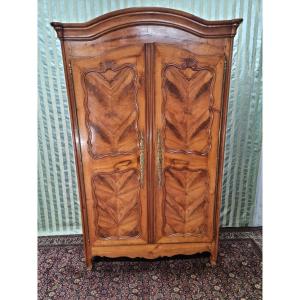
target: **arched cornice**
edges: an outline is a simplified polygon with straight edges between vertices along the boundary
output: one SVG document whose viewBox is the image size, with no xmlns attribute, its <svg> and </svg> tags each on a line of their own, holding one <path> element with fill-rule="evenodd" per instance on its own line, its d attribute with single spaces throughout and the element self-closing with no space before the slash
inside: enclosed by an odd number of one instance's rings
<svg viewBox="0 0 300 300">
<path fill-rule="evenodd" d="M 235 36 L 237 28 L 242 21 L 242 19 L 238 19 L 219 21 L 208 21 L 191 14 L 181 11 L 167 8 L 155 7 L 141 7 L 137 8 L 130 8 L 118 10 L 108 13 L 83 23 L 68 23 L 52 22 L 51 24 L 57 32 L 58 37 L 62 40 L 93 40 L 101 36 L 119 29 L 135 26 L 146 25 L 158 25 L 177 28 L 198 36 L 206 38 L 232 38 Z"/>
</svg>

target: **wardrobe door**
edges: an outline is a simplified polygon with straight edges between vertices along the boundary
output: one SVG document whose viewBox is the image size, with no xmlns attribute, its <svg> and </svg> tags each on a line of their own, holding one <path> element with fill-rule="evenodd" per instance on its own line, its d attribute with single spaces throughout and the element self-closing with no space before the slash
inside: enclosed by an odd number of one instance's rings
<svg viewBox="0 0 300 300">
<path fill-rule="evenodd" d="M 155 149 L 156 155 L 155 214 L 155 240 L 159 243 L 194 242 L 209 242 L 213 241 L 215 197 L 217 178 L 217 164 L 220 120 L 222 108 L 222 87 L 224 79 L 224 56 L 207 56 L 197 55 L 187 50 L 182 49 L 180 45 L 171 45 L 155 44 L 155 51 Z"/>
<path fill-rule="evenodd" d="M 145 163 L 145 121 L 144 50 L 144 46 L 127 46 L 101 53 L 97 57 L 73 58 L 70 67 L 73 73 L 73 85 L 81 150 L 85 198 L 87 213 L 89 236 L 92 246 L 118 245 L 125 244 L 142 244 L 147 243 L 147 210 L 146 187 L 147 175 L 144 168 Z"/>
</svg>

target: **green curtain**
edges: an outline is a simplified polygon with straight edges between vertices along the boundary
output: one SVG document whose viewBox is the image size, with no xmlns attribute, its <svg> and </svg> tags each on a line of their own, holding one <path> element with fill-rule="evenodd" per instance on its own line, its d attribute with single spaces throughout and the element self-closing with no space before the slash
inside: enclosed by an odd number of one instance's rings
<svg viewBox="0 0 300 300">
<path fill-rule="evenodd" d="M 257 214 L 262 212 L 257 208 L 256 189 L 261 147 L 262 97 L 262 66 L 262 4 L 260 0 L 229 0 L 171 1 L 162 0 L 150 1 L 141 1 L 59 0 L 39 0 L 38 5 L 38 93 L 39 97 L 38 118 L 38 229 L 40 235 L 81 233 L 80 209 L 76 181 L 76 173 L 72 146 L 70 122 L 61 51 L 59 42 L 54 31 L 50 26 L 50 21 L 73 22 L 83 22 L 110 11 L 128 7 L 145 6 L 155 6 L 168 7 L 186 11 L 203 18 L 211 20 L 229 19 L 242 17 L 244 21 L 239 28 L 234 44 L 230 96 L 229 103 L 223 186 L 221 216 L 221 226 L 246 226 L 257 225 Z"/>
</svg>

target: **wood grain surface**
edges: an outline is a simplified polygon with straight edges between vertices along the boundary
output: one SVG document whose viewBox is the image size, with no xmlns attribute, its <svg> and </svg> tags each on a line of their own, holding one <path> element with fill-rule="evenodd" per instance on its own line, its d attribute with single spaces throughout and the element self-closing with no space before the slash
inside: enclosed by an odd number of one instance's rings
<svg viewBox="0 0 300 300">
<path fill-rule="evenodd" d="M 126 9 L 112 12 L 85 23 L 52 23 L 61 41 L 68 93 L 81 206 L 87 268 L 92 268 L 92 257 L 96 255 L 114 257 L 121 256 L 150 258 L 207 251 L 211 252 L 211 262 L 216 264 L 217 254 L 224 144 L 233 38 L 242 19 L 223 21 L 207 21 L 187 13 L 170 9 L 149 7 Z"/>
</svg>

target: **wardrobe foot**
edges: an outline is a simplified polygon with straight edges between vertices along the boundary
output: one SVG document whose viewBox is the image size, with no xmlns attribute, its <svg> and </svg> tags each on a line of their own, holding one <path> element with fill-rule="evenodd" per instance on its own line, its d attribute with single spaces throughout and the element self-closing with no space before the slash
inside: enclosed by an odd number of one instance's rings
<svg viewBox="0 0 300 300">
<path fill-rule="evenodd" d="M 210 258 L 210 263 L 213 267 L 214 266 L 217 264 L 217 253 L 211 253 Z"/>
<path fill-rule="evenodd" d="M 88 270 L 91 271 L 93 267 L 93 259 L 91 258 L 86 261 L 86 265 Z"/>
</svg>

